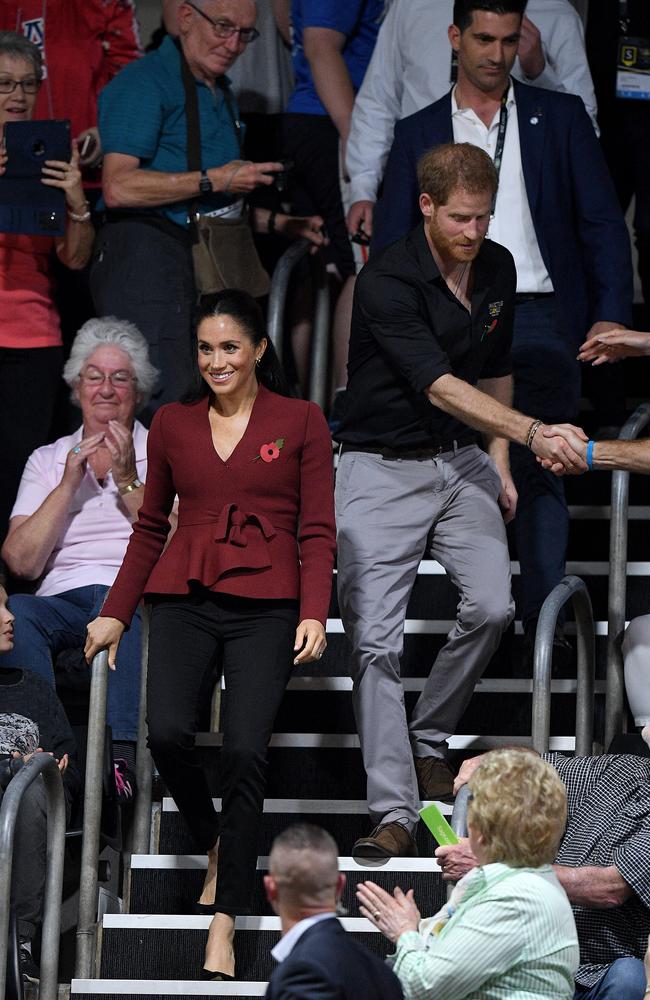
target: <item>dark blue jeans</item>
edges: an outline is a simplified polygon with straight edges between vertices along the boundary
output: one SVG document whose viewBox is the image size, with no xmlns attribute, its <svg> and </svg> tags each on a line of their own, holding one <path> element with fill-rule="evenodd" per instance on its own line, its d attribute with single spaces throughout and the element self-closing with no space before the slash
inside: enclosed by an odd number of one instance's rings
<svg viewBox="0 0 650 1000">
<path fill-rule="evenodd" d="M 97 616 L 109 588 L 103 585 L 91 585 L 48 597 L 18 594 L 10 598 L 9 605 L 16 617 L 14 649 L 3 655 L 2 667 L 18 667 L 34 671 L 55 685 L 53 664 L 58 654 L 66 649 L 83 646 L 85 642 L 87 624 Z M 140 615 L 138 610 L 130 628 L 124 634 L 119 646 L 115 671 L 109 671 L 107 718 L 114 740 L 137 741 L 141 654 Z"/>
<path fill-rule="evenodd" d="M 646 979 L 643 962 L 638 958 L 626 957 L 617 960 L 611 964 L 605 976 L 591 989 L 578 988 L 575 993 L 574 1000 L 643 1000 L 646 983 Z"/>
<path fill-rule="evenodd" d="M 512 354 L 515 408 L 546 423 L 575 421 L 579 410 L 580 390 L 580 370 L 576 357 L 575 334 L 564 328 L 558 318 L 554 295 L 521 303 L 516 306 Z M 513 478 L 519 494 L 518 508 L 514 526 L 518 555 L 521 566 L 522 615 L 524 624 L 537 615 L 546 597 L 564 575 L 569 526 L 569 517 L 562 479 L 542 469 L 532 452 L 523 446 L 514 444 L 510 447 Z"/>
</svg>

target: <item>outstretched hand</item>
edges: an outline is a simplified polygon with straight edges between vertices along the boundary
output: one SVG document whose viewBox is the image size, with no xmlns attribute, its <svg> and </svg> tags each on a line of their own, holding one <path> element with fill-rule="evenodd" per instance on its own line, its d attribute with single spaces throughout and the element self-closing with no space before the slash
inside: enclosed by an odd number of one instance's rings
<svg viewBox="0 0 650 1000">
<path fill-rule="evenodd" d="M 593 366 L 616 362 L 626 357 L 634 357 L 650 355 L 650 333 L 617 328 L 609 331 L 593 334 L 581 345 L 578 355 L 578 360 L 585 362 L 591 362 Z"/>
</svg>

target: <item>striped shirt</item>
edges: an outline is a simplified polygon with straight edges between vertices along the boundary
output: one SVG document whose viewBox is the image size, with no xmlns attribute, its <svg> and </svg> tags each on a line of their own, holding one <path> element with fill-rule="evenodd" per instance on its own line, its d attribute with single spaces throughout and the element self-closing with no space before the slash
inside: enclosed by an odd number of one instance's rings
<svg viewBox="0 0 650 1000">
<path fill-rule="evenodd" d="M 499 862 L 480 867 L 469 885 L 458 908 L 438 936 L 423 937 L 416 931 L 405 932 L 398 940 L 396 955 L 389 959 L 402 985 L 405 1000 L 547 1000 L 572 1000 L 574 993 L 574 977 L 579 961 L 578 939 L 570 904 L 551 867 L 531 868 L 511 868 Z"/>
<path fill-rule="evenodd" d="M 560 754 L 548 754 L 543 757 L 556 769 L 566 787 L 568 802 L 568 824 L 556 860 L 557 864 L 571 867 L 586 866 L 614 866 L 634 891 L 633 897 L 621 906 L 605 909 L 573 906 L 581 949 L 581 960 L 575 982 L 582 987 L 592 987 L 602 978 L 611 963 L 621 957 L 630 956 L 643 959 L 650 931 L 650 759 L 628 755 L 605 755 L 593 757 L 566 757 Z"/>
</svg>

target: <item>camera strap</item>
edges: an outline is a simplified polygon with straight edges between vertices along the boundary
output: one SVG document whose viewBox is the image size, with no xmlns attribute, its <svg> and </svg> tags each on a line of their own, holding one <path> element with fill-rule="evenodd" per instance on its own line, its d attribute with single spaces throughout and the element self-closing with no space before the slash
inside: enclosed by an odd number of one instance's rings
<svg viewBox="0 0 650 1000">
<path fill-rule="evenodd" d="M 180 43 L 178 47 L 181 64 L 181 74 L 185 95 L 186 138 L 187 156 L 187 171 L 202 171 L 200 119 L 196 83 Z M 231 93 L 223 77 L 217 77 L 216 84 L 220 90 L 232 124 L 240 156 L 243 148 L 242 133 L 242 125 L 237 115 Z M 188 215 L 192 242 L 196 243 L 198 239 L 197 222 L 200 198 L 196 197 L 188 203 Z"/>
</svg>

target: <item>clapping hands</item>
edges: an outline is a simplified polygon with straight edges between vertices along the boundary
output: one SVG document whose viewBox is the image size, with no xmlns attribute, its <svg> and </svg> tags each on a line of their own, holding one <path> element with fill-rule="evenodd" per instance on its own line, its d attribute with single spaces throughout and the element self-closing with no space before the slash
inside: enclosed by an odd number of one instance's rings
<svg viewBox="0 0 650 1000">
<path fill-rule="evenodd" d="M 578 360 L 585 362 L 590 362 L 594 366 L 616 362 L 626 357 L 634 357 L 650 355 L 650 333 L 630 330 L 621 328 L 599 333 L 592 333 L 579 349 Z"/>
</svg>

